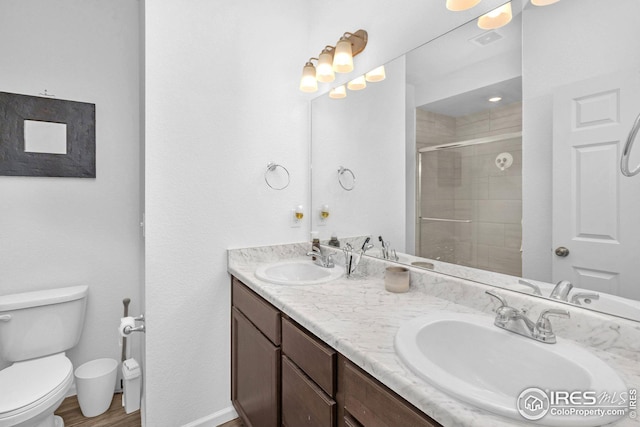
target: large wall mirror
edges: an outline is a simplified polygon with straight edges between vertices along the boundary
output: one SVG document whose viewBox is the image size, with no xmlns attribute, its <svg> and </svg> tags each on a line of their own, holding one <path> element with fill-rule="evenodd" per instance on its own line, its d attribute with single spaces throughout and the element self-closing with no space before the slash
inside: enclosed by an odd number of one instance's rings
<svg viewBox="0 0 640 427">
<path fill-rule="evenodd" d="M 632 18 L 640 15 L 640 2 L 633 0 L 563 0 L 545 7 L 514 3 L 514 18 L 507 26 L 488 31 L 479 29 L 474 20 L 386 64 L 386 79 L 336 100 L 324 95 L 312 100 L 312 229 L 320 232 L 321 240 L 336 234 L 339 238 L 370 239 L 375 245 L 367 254 L 444 273 L 640 321 L 640 269 L 634 268 L 640 260 L 640 176 L 628 178 L 620 173 L 620 156 L 640 107 L 640 28 Z M 631 165 L 640 164 L 640 154 L 632 154 Z M 381 239 L 393 250 L 382 251 Z M 340 181 L 348 178 L 349 186 L 346 190 Z"/>
</svg>

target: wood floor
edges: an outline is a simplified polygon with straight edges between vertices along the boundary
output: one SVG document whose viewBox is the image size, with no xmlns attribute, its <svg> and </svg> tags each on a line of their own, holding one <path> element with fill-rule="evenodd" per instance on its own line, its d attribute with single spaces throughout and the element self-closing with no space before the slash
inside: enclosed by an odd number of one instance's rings
<svg viewBox="0 0 640 427">
<path fill-rule="evenodd" d="M 244 427 L 244 425 L 240 419 L 238 418 L 235 419 L 230 421 L 223 424 L 217 427 Z"/>
<path fill-rule="evenodd" d="M 86 418 L 82 415 L 76 395 L 66 398 L 56 412 L 56 414 L 62 417 L 65 423 L 65 427 L 140 427 L 141 423 L 140 410 L 130 414 L 126 414 L 122 405 L 122 394 L 115 394 L 110 407 L 105 413 L 99 416 L 90 418 Z"/>
<path fill-rule="evenodd" d="M 99 416 L 91 418 L 86 418 L 82 415 L 76 395 L 66 398 L 55 413 L 63 418 L 66 427 L 141 427 L 141 421 L 140 410 L 130 414 L 126 414 L 122 405 L 122 394 L 115 394 L 109 409 L 103 414 Z M 243 427 L 242 421 L 238 418 L 236 418 L 217 427 Z"/>
</svg>

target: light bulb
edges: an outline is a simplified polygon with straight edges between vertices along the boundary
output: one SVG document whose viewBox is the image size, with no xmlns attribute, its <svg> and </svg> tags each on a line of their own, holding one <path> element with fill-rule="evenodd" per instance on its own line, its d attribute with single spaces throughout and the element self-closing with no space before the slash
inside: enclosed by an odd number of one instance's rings
<svg viewBox="0 0 640 427">
<path fill-rule="evenodd" d="M 304 67 L 299 89 L 304 92 L 308 92 L 309 93 L 318 91 L 318 87 L 316 77 L 316 70 L 314 66 L 311 62 L 307 62 Z"/>
<path fill-rule="evenodd" d="M 347 96 L 346 89 L 345 85 L 341 85 L 341 86 L 334 88 L 330 90 L 329 97 L 333 99 L 341 99 L 346 97 Z"/>
<path fill-rule="evenodd" d="M 487 30 L 496 29 L 501 27 L 509 23 L 512 19 L 512 14 L 511 1 L 501 6 L 480 17 L 477 24 L 479 28 Z"/>
<path fill-rule="evenodd" d="M 325 49 L 319 56 L 318 66 L 316 74 L 317 80 L 324 83 L 331 82 L 335 81 L 335 73 L 333 69 L 333 56 L 331 52 Z"/>
<path fill-rule="evenodd" d="M 354 91 L 361 90 L 365 88 L 366 88 L 366 81 L 364 76 L 360 76 L 347 83 L 347 88 Z"/>
<path fill-rule="evenodd" d="M 463 11 L 471 8 L 478 4 L 481 0 L 446 0 L 446 9 L 453 11 Z"/>
<path fill-rule="evenodd" d="M 297 220 L 301 220 L 304 216 L 304 209 L 302 205 L 298 205 L 300 206 L 297 206 L 294 212 L 295 216 L 295 217 Z"/>
<path fill-rule="evenodd" d="M 384 80 L 386 77 L 385 69 L 384 66 L 380 66 L 369 72 L 365 74 L 365 77 L 366 81 L 371 82 L 378 82 Z"/>
<path fill-rule="evenodd" d="M 350 40 L 343 36 L 337 44 L 336 47 L 333 60 L 333 68 L 335 72 L 343 73 L 347 73 L 352 71 L 354 67 L 353 63 L 353 59 L 352 48 Z"/>
</svg>

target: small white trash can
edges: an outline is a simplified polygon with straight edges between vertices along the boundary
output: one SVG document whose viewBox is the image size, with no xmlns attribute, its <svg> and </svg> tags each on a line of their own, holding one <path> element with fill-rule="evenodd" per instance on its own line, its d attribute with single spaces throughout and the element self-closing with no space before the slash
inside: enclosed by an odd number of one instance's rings
<svg viewBox="0 0 640 427">
<path fill-rule="evenodd" d="M 123 387 L 122 404 L 125 409 L 125 413 L 129 414 L 140 409 L 141 391 L 141 369 L 138 363 L 134 358 L 125 360 L 122 364 Z"/>
<path fill-rule="evenodd" d="M 77 395 L 82 414 L 86 417 L 95 417 L 105 412 L 109 408 L 113 398 L 116 380 L 118 363 L 115 359 L 104 358 L 94 360 L 86 363 L 77 368 L 75 372 Z"/>
</svg>

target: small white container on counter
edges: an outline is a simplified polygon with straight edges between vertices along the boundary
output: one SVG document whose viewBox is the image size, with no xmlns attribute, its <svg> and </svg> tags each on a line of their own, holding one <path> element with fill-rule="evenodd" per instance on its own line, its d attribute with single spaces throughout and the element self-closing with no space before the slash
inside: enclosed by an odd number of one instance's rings
<svg viewBox="0 0 640 427">
<path fill-rule="evenodd" d="M 396 266 L 391 267 L 387 267 L 385 271 L 385 289 L 390 292 L 401 293 L 409 291 L 410 279 L 410 273 L 407 268 Z"/>
</svg>

